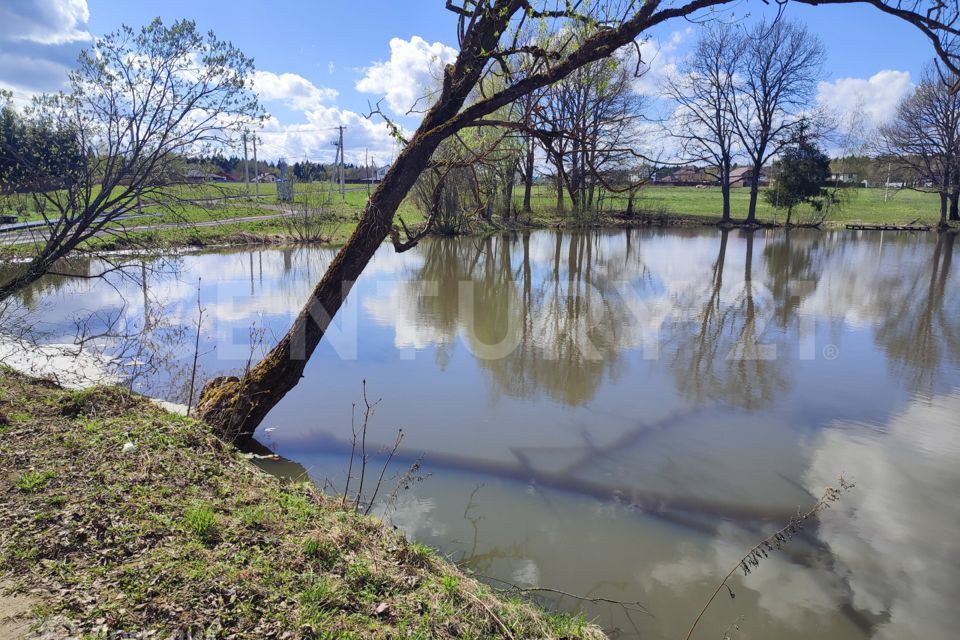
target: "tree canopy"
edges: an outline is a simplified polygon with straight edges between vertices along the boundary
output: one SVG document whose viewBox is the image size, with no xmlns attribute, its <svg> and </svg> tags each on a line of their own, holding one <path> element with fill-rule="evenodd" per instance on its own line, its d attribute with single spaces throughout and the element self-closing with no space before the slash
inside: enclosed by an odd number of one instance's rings
<svg viewBox="0 0 960 640">
<path fill-rule="evenodd" d="M 80 177 L 86 159 L 76 131 L 66 127 L 59 127 L 45 119 L 28 120 L 6 103 L 0 108 L 0 193 L 11 193 L 35 190 L 54 190 L 68 187 Z"/>
<path fill-rule="evenodd" d="M 768 202 L 775 207 L 787 210 L 787 225 L 791 224 L 791 220 L 794 208 L 801 204 L 809 204 L 816 212 L 823 212 L 827 206 L 838 202 L 834 192 L 826 187 L 830 176 L 830 159 L 811 138 L 806 126 L 801 125 L 791 143 L 782 150 L 781 156 L 775 167 L 775 178 L 771 187 L 764 193 Z"/>
<path fill-rule="evenodd" d="M 137 31 L 127 26 L 100 38 L 80 54 L 76 68 L 69 75 L 67 91 L 36 98 L 20 119 L 4 114 L 12 138 L 3 144 L 12 161 L 4 177 L 8 190 L 25 194 L 31 210 L 44 220 L 43 238 L 28 265 L 0 283 L 0 300 L 40 278 L 55 263 L 146 198 L 163 208 L 173 206 L 178 199 L 164 187 L 180 179 L 183 156 L 203 153 L 230 140 L 263 116 L 250 84 L 253 61 L 230 43 L 198 30 L 195 23 L 184 19 L 167 26 L 158 18 Z"/>
</svg>

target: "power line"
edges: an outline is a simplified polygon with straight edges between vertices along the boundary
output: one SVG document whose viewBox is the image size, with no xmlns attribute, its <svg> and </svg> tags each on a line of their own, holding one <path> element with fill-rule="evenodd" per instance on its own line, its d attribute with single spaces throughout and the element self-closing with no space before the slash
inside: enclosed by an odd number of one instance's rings
<svg viewBox="0 0 960 640">
<path fill-rule="evenodd" d="M 338 127 L 338 139 L 333 143 L 337 148 L 334 164 L 337 165 L 339 182 L 339 188 L 342 201 L 345 199 L 345 188 L 344 190 L 345 174 L 343 140 L 343 130 L 346 128 L 342 125 Z M 328 200 L 332 198 L 334 182 L 334 175 L 331 173 L 330 192 L 329 190 Z"/>
<path fill-rule="evenodd" d="M 340 127 L 305 127 L 303 128 L 299 128 L 282 131 L 274 131 L 262 130 L 257 133 L 261 135 L 287 135 L 297 133 L 322 132 L 329 131 L 337 131 Z M 288 125 L 295 128 L 298 125 Z"/>
</svg>

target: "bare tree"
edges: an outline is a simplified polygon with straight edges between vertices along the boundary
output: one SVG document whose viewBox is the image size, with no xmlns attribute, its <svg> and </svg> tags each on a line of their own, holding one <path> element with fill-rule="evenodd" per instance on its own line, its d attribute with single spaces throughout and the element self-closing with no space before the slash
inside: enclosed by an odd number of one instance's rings
<svg viewBox="0 0 960 640">
<path fill-rule="evenodd" d="M 525 94 L 507 107 L 506 117 L 508 121 L 517 123 L 517 127 L 511 127 L 514 131 L 510 144 L 517 150 L 516 170 L 523 182 L 522 212 L 532 213 L 532 195 L 536 166 L 538 142 L 534 124 L 536 116 L 547 89 L 542 89 Z M 511 76 L 518 78 L 536 69 L 537 61 L 533 55 L 519 57 L 520 69 L 512 70 Z M 536 42 L 533 35 L 527 35 L 526 46 L 537 47 Z"/>
<path fill-rule="evenodd" d="M 446 7 L 457 16 L 459 52 L 455 61 L 445 67 L 441 88 L 434 102 L 371 197 L 353 235 L 335 257 L 288 332 L 261 361 L 244 374 L 243 381 L 235 377 L 219 378 L 205 386 L 197 411 L 220 435 L 242 441 L 248 439 L 266 414 L 299 382 L 306 364 L 353 285 L 383 241 L 393 233 L 394 246 L 401 245 L 399 230 L 392 226 L 395 213 L 442 141 L 467 127 L 484 126 L 488 115 L 528 94 L 561 80 L 577 69 L 610 56 L 651 28 L 729 4 L 733 0 L 623 0 L 600 3 L 583 0 L 462 0 L 447 0 Z M 866 0 L 867 4 L 913 24 L 928 37 L 939 55 L 955 69 L 958 62 L 945 48 L 944 39 L 959 34 L 957 6 L 934 0 Z M 552 33 L 583 24 L 596 25 L 596 31 L 569 51 L 520 45 L 520 35 L 529 22 L 540 22 Z M 521 55 L 535 56 L 535 70 L 519 79 L 511 77 L 509 59 Z M 492 74 L 502 74 L 505 82 L 493 92 L 474 94 L 482 79 Z M 849 0 L 796 0 L 811 5 L 845 3 Z"/>
<path fill-rule="evenodd" d="M 756 209 L 761 173 L 764 165 L 792 139 L 795 131 L 803 123 L 810 124 L 809 115 L 805 113 L 814 96 L 817 82 L 821 75 L 825 53 L 821 42 L 801 24 L 784 19 L 771 21 L 762 20 L 747 32 L 739 44 L 740 52 L 736 80 L 736 96 L 732 103 L 732 117 L 738 140 L 752 168 L 747 224 L 756 222 Z"/>
<path fill-rule="evenodd" d="M 192 21 L 179 21 L 168 27 L 158 19 L 137 32 L 127 26 L 96 41 L 92 48 L 81 53 L 77 68 L 69 74 L 69 91 L 38 98 L 24 115 L 30 126 L 45 128 L 71 140 L 82 158 L 66 176 L 55 173 L 59 163 L 38 162 L 37 158 L 52 157 L 51 150 L 8 147 L 4 151 L 22 166 L 16 174 L 30 178 L 25 182 L 4 185 L 6 190 L 20 194 L 44 222 L 32 259 L 12 277 L 0 283 L 0 301 L 48 273 L 53 264 L 99 233 L 111 231 L 111 224 L 146 200 L 166 208 L 175 205 L 179 198 L 167 186 L 179 180 L 181 156 L 221 143 L 260 116 L 260 107 L 247 82 L 254 65 L 234 45 L 198 31 Z"/>
<path fill-rule="evenodd" d="M 548 161 L 554 166 L 558 180 L 558 209 L 562 209 L 563 200 L 562 185 L 570 196 L 575 214 L 583 214 L 593 210 L 596 202 L 596 191 L 606 167 L 628 163 L 638 154 L 635 150 L 644 98 L 633 90 L 633 70 L 626 55 L 616 55 L 583 66 L 548 88 L 534 108 L 533 124 L 536 137 L 541 141 Z M 566 47 L 575 46 L 577 40 L 562 32 L 556 37 L 563 40 Z"/>
<path fill-rule="evenodd" d="M 717 23 L 705 27 L 692 54 L 681 69 L 680 78 L 667 81 L 666 94 L 678 104 L 674 136 L 680 139 L 684 156 L 709 163 L 721 187 L 722 197 L 722 222 L 730 222 L 730 173 L 735 154 L 735 126 L 732 111 L 734 99 L 734 76 L 742 39 L 734 27 L 725 23 Z"/>
<path fill-rule="evenodd" d="M 948 206 L 960 172 L 960 96 L 950 90 L 951 80 L 937 66 L 927 68 L 915 91 L 899 103 L 893 122 L 881 128 L 882 151 L 910 174 L 914 188 L 934 191 L 940 195 L 940 227 L 947 226 Z"/>
</svg>

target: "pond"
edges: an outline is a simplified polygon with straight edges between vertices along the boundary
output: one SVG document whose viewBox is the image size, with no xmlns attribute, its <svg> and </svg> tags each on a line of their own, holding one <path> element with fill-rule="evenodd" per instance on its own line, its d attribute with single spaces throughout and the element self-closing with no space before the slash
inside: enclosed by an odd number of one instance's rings
<svg viewBox="0 0 960 640">
<path fill-rule="evenodd" d="M 618 638 L 682 638 L 712 591 L 748 549 L 809 505 L 842 475 L 857 485 L 785 547 L 745 576 L 739 570 L 705 616 L 695 638 L 947 638 L 960 626 L 960 293 L 953 236 L 933 234 L 633 229 L 577 233 L 548 231 L 483 238 L 434 239 L 402 255 L 385 246 L 358 282 L 297 387 L 283 399 L 259 428 L 256 438 L 289 461 L 265 466 L 342 492 L 350 452 L 352 403 L 362 403 L 362 380 L 371 401 L 381 399 L 369 424 L 367 494 L 400 427 L 405 436 L 378 495 L 377 512 L 413 538 L 431 545 L 496 586 L 547 587 L 536 596 L 547 606 L 582 610 Z M 284 332 L 334 253 L 327 248 L 264 249 L 190 254 L 172 259 L 173 273 L 144 262 L 145 287 L 114 273 L 106 281 L 59 277 L 45 279 L 20 300 L 49 340 L 68 340 L 81 317 L 92 334 L 110 318 L 115 327 L 151 325 L 152 339 L 135 347 L 114 341 L 139 390 L 185 402 L 193 359 L 199 303 L 205 309 L 200 329 L 198 379 L 236 371 Z M 419 475 L 394 492 L 398 476 L 419 461 Z M 78 276 L 99 268 L 80 263 Z"/>
</svg>

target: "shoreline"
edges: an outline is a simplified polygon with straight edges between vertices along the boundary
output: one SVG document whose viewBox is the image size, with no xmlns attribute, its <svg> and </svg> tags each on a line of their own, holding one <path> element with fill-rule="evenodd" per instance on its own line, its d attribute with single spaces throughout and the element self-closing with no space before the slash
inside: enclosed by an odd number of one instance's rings
<svg viewBox="0 0 960 640">
<path fill-rule="evenodd" d="M 318 491 L 310 482 L 285 482 L 264 472 L 238 450 L 217 439 L 200 422 L 170 412 L 123 388 L 98 386 L 76 392 L 0 368 L 0 490 L 6 498 L 0 506 L 0 603 L 19 599 L 21 608 L 13 622 L 32 630 L 14 639 L 35 637 L 37 631 L 55 636 L 129 632 L 131 637 L 169 637 L 188 629 L 244 638 L 283 637 L 297 638 L 480 637 L 605 638 L 603 633 L 581 617 L 543 611 L 529 602 L 506 598 L 467 575 L 434 550 L 406 539 L 380 520 L 341 508 L 339 500 Z M 29 614 L 21 606 L 27 597 Z"/>
<path fill-rule="evenodd" d="M 226 219 L 214 226 L 195 226 L 190 224 L 153 230 L 131 232 L 126 235 L 93 238 L 88 245 L 87 249 L 106 253 L 136 255 L 143 252 L 170 251 L 187 251 L 250 246 L 305 246 L 340 247 L 346 242 L 356 225 L 356 220 L 346 220 L 337 225 L 329 237 L 317 240 L 303 240 L 276 225 L 276 220 L 271 216 L 264 216 L 262 220 L 247 219 L 237 222 Z M 550 229 L 568 230 L 638 228 L 668 228 L 687 227 L 754 230 L 765 229 L 804 229 L 831 230 L 846 229 L 848 225 L 867 227 L 883 227 L 891 231 L 920 232 L 960 232 L 960 226 L 955 220 L 942 229 L 931 223 L 928 230 L 914 228 L 892 228 L 910 226 L 891 221 L 826 220 L 819 224 L 795 223 L 790 225 L 765 219 L 749 224 L 735 219 L 724 223 L 716 215 L 684 213 L 642 212 L 626 216 L 625 212 L 606 212 L 587 216 L 582 221 L 569 216 L 550 215 L 503 223 L 486 223 L 457 235 L 479 237 L 504 232 L 519 232 Z M 9 244 L 3 246 L 11 263 L 29 259 L 30 244 Z"/>
</svg>

